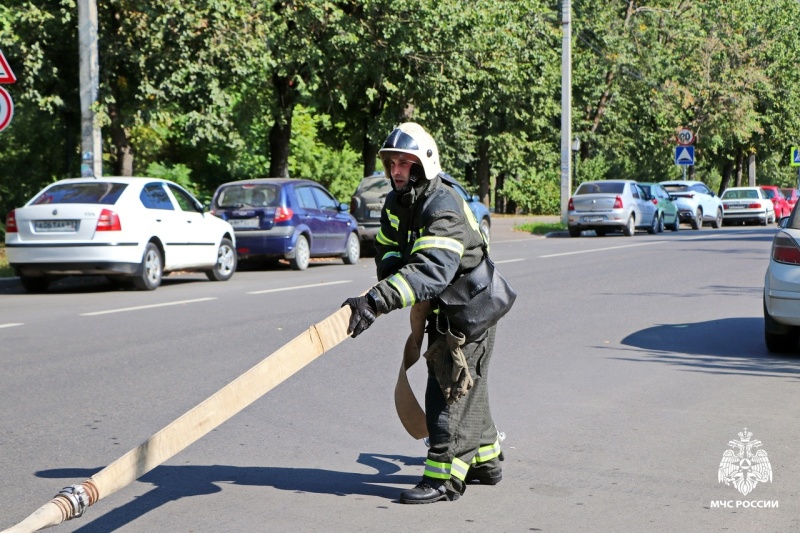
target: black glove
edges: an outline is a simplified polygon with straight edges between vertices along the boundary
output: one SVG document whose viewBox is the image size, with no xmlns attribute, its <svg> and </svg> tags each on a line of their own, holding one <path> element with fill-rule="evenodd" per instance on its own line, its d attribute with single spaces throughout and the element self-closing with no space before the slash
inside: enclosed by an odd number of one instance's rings
<svg viewBox="0 0 800 533">
<path fill-rule="evenodd" d="M 377 307 L 374 299 L 369 293 L 364 296 L 349 298 L 341 305 L 349 305 L 352 311 L 347 332 L 350 336 L 354 338 L 370 327 L 377 317 Z"/>
</svg>

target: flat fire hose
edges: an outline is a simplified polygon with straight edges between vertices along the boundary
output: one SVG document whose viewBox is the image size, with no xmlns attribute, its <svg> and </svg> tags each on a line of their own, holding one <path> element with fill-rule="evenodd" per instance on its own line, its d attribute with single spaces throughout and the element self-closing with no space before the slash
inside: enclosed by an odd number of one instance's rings
<svg viewBox="0 0 800 533">
<path fill-rule="evenodd" d="M 121 457 L 81 484 L 65 488 L 50 501 L 16 525 L 2 533 L 29 533 L 53 526 L 82 515 L 86 508 L 132 482 L 170 458 L 233 416 L 324 353 L 339 344 L 346 338 L 351 311 L 349 306 L 345 306 L 307 330 L 155 434 L 142 444 Z"/>
<path fill-rule="evenodd" d="M 401 422 L 409 434 L 416 439 L 421 439 L 428 436 L 425 415 L 414 394 L 409 382 L 407 372 L 420 358 L 421 349 L 424 333 L 425 321 L 430 309 L 430 303 L 426 301 L 414 304 L 410 311 L 411 332 L 405 344 L 402 363 L 395 388 L 395 406 Z"/>
</svg>

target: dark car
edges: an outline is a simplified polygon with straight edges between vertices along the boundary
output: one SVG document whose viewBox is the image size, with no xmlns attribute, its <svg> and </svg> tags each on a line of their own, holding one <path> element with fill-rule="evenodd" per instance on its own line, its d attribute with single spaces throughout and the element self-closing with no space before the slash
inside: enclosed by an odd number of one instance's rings
<svg viewBox="0 0 800 533">
<path fill-rule="evenodd" d="M 294 270 L 305 270 L 311 257 L 341 257 L 346 264 L 356 264 L 360 256 L 360 242 L 356 221 L 348 212 L 348 206 L 336 200 L 330 192 L 317 182 L 303 179 L 264 178 L 225 183 L 217 188 L 212 200 L 212 212 L 230 223 L 235 232 L 239 261 L 255 259 L 287 259 Z"/>
<path fill-rule="evenodd" d="M 380 228 L 380 215 L 386 197 L 391 190 L 391 185 L 384 172 L 379 172 L 363 178 L 351 198 L 350 211 L 358 222 L 359 235 L 365 243 L 373 243 Z M 489 208 L 482 203 L 476 195 L 472 195 L 454 178 L 448 174 L 442 173 L 441 177 L 444 182 L 458 192 L 473 214 L 487 242 L 490 240 L 491 214 Z"/>
</svg>

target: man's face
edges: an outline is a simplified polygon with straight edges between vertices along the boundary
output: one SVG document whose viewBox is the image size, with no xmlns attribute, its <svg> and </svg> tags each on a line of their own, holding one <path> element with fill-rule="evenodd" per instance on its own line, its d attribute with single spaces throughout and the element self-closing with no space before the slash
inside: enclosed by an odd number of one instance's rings
<svg viewBox="0 0 800 533">
<path fill-rule="evenodd" d="M 408 183 L 411 169 L 414 163 L 419 162 L 415 157 L 407 154 L 398 154 L 389 157 L 389 171 L 396 190 L 402 190 Z"/>
</svg>

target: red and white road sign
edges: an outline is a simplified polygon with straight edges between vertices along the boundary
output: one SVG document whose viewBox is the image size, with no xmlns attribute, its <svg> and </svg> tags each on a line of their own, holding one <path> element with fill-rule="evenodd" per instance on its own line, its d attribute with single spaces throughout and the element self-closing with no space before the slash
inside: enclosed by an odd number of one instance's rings
<svg viewBox="0 0 800 533">
<path fill-rule="evenodd" d="M 16 78 L 11 70 L 9 65 L 1 50 L 0 51 L 0 84 L 10 84 L 16 82 Z"/>
<path fill-rule="evenodd" d="M 9 125 L 13 116 L 13 102 L 9 93 L 4 88 L 0 87 L 0 133 Z"/>
<path fill-rule="evenodd" d="M 681 128 L 683 129 L 679 130 L 676 136 L 676 139 L 679 145 L 683 146 L 687 146 L 693 144 L 695 140 L 695 137 L 692 131 L 686 128 Z"/>
</svg>

